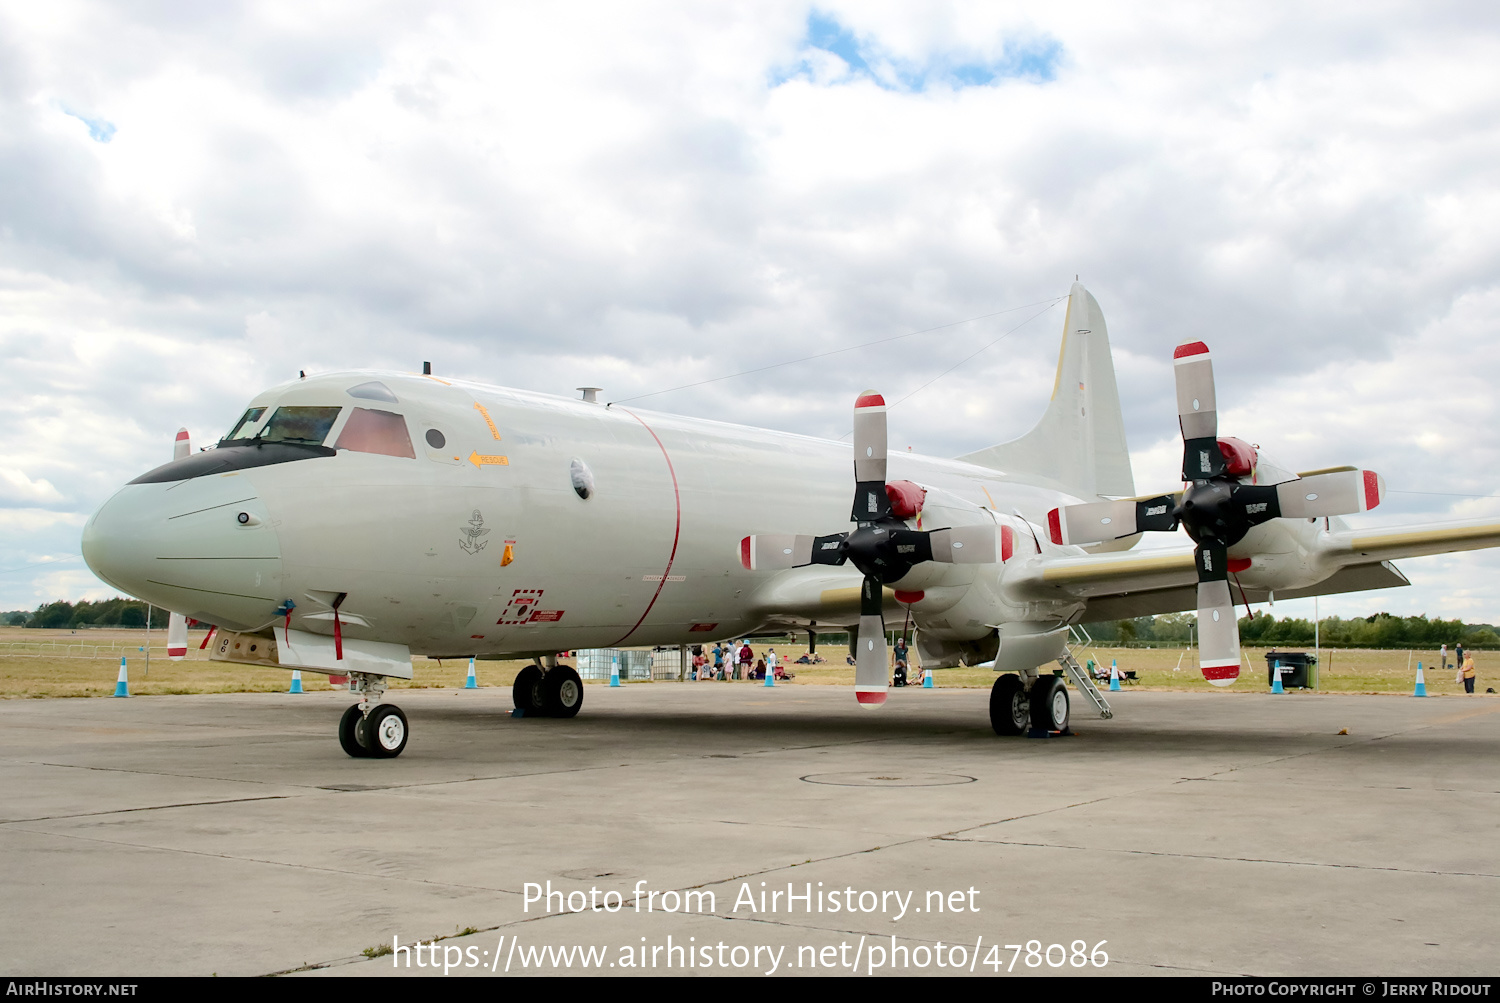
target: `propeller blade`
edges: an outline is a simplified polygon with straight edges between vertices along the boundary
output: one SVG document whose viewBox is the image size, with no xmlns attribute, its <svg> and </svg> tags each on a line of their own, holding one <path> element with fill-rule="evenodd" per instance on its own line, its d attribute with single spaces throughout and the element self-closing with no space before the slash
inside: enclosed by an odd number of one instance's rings
<svg viewBox="0 0 1500 1003">
<path fill-rule="evenodd" d="M 1174 355 L 1174 371 L 1180 423 L 1184 443 L 1183 480 L 1187 482 L 1215 478 L 1224 471 L 1224 461 L 1217 444 L 1217 424 L 1215 390 L 1211 358 L 1208 347 L 1202 342 L 1186 342 L 1177 346 Z"/>
<path fill-rule="evenodd" d="M 187 631 L 186 616 L 176 613 L 170 613 L 167 638 L 169 660 L 181 660 L 185 657 L 187 648 Z M 191 454 L 191 442 L 188 430 L 184 427 L 177 431 L 174 442 L 173 460 L 180 460 Z"/>
<path fill-rule="evenodd" d="M 941 563 L 960 564 L 979 564 L 996 563 L 998 559 L 995 527 L 979 525 L 939 529 L 929 532 L 930 554 L 929 560 Z"/>
<path fill-rule="evenodd" d="M 809 535 L 763 534 L 744 537 L 740 542 L 740 557 L 742 566 L 751 571 L 781 570 L 815 564 L 842 565 L 845 561 L 842 544 L 846 534 L 817 537 Z"/>
<path fill-rule="evenodd" d="M 1383 478 L 1374 471 L 1362 470 L 1347 470 L 1305 476 L 1295 480 L 1276 485 L 1281 516 L 1295 518 L 1304 517 L 1311 518 L 1359 513 L 1376 507 L 1382 499 L 1385 489 Z"/>
<path fill-rule="evenodd" d="M 891 517 L 890 503 L 885 487 L 887 472 L 887 426 L 886 405 L 882 396 L 873 390 L 867 390 L 857 399 L 854 410 L 853 431 L 854 469 L 856 488 L 850 519 L 858 523 L 876 522 Z"/>
<path fill-rule="evenodd" d="M 1173 494 L 1147 499 L 1127 499 L 1062 507 L 1049 512 L 1048 521 L 1049 533 L 1053 543 L 1074 545 L 1100 542 L 1122 538 L 1144 531 L 1176 531 L 1177 522 L 1173 514 L 1177 501 Z"/>
<path fill-rule="evenodd" d="M 1238 678 L 1240 667 L 1240 652 L 1237 622 L 1227 578 L 1228 570 L 1227 549 L 1220 546 L 1199 546 L 1195 553 L 1198 575 L 1197 599 L 1200 671 L 1209 682 L 1217 686 L 1228 686 Z"/>
<path fill-rule="evenodd" d="M 182 614 L 170 613 L 167 637 L 167 649 L 169 659 L 175 661 L 181 660 L 185 657 L 187 649 L 187 628 L 186 617 Z"/>
<path fill-rule="evenodd" d="M 861 596 L 861 612 L 856 643 L 856 673 L 855 686 L 857 700 L 862 707 L 873 709 L 886 701 L 888 681 L 888 662 L 883 615 L 883 589 L 880 579 L 866 576 L 863 581 Z"/>
</svg>

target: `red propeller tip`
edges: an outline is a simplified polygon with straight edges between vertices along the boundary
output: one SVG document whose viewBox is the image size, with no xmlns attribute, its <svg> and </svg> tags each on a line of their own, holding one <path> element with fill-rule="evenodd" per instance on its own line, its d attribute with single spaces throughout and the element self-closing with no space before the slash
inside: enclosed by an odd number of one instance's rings
<svg viewBox="0 0 1500 1003">
<path fill-rule="evenodd" d="M 1366 469 L 1363 473 L 1363 485 L 1365 497 L 1365 506 L 1367 510 L 1377 507 L 1381 501 L 1379 484 L 1380 480 L 1377 473 Z"/>
<path fill-rule="evenodd" d="M 1202 342 L 1192 342 L 1178 345 L 1174 352 L 1174 359 L 1181 359 L 1199 355 L 1205 355 L 1209 354 L 1209 348 Z"/>
<path fill-rule="evenodd" d="M 1063 545 L 1063 540 L 1060 516 L 1060 509 L 1055 508 L 1048 513 L 1048 526 L 1050 538 L 1054 544 Z"/>
<path fill-rule="evenodd" d="M 740 544 L 740 557 L 742 565 L 746 570 L 753 570 L 751 556 L 751 537 L 748 536 L 743 538 Z"/>
<path fill-rule="evenodd" d="M 882 396 L 878 393 L 872 391 L 862 394 L 856 401 L 856 408 L 873 407 L 885 407 L 885 402 Z"/>
<path fill-rule="evenodd" d="M 877 706 L 882 704 L 886 701 L 887 695 L 885 692 L 879 692 L 857 691 L 856 696 L 859 703 L 866 706 Z"/>
</svg>

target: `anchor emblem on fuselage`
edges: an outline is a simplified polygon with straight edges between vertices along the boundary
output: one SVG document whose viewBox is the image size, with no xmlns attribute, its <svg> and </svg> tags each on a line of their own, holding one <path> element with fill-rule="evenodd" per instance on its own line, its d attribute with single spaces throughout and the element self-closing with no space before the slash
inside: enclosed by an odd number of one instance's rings
<svg viewBox="0 0 1500 1003">
<path fill-rule="evenodd" d="M 459 540 L 461 549 L 471 554 L 476 554 L 486 546 L 488 541 L 481 541 L 479 538 L 490 533 L 490 529 L 484 528 L 482 514 L 476 508 L 473 512 L 468 526 L 460 527 L 460 532 L 465 535 Z"/>
</svg>

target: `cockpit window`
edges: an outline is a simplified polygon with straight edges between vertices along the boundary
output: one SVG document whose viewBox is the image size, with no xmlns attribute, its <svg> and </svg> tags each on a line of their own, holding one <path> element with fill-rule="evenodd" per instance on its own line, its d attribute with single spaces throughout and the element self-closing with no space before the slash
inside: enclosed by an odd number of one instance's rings
<svg viewBox="0 0 1500 1003">
<path fill-rule="evenodd" d="M 260 440 L 268 442 L 280 441 L 307 444 L 321 444 L 327 436 L 341 409 L 337 407 L 285 406 L 278 408 L 260 434 Z"/>
<path fill-rule="evenodd" d="M 247 437 L 250 430 L 260 419 L 266 410 L 265 406 L 248 409 L 233 429 L 225 438 L 232 439 Z"/>
<path fill-rule="evenodd" d="M 363 452 L 410 458 L 415 458 L 404 416 L 391 412 L 361 408 L 354 408 L 335 445 L 337 448 Z"/>
<path fill-rule="evenodd" d="M 386 385 L 378 381 L 371 381 L 350 388 L 347 392 L 351 397 L 381 401 L 389 403 L 399 403 L 398 398 Z"/>
</svg>

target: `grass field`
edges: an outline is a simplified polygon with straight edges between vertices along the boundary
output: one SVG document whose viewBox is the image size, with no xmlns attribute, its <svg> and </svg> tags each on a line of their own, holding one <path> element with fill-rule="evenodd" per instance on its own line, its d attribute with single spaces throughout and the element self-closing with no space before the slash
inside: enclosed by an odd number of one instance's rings
<svg viewBox="0 0 1500 1003">
<path fill-rule="evenodd" d="M 164 631 L 152 631 L 149 671 L 144 651 L 144 630 L 41 630 L 0 627 L 0 698 L 112 696 L 121 654 L 127 656 L 131 695 L 188 694 L 231 692 L 284 692 L 289 688 L 289 671 L 211 661 L 198 646 L 203 632 L 191 633 L 187 658 L 176 663 L 167 659 Z M 1427 664 L 1426 685 L 1431 695 L 1463 695 L 1451 668 L 1446 673 L 1431 666 L 1436 653 L 1399 650 L 1323 649 L 1319 677 L 1320 692 L 1411 693 L 1418 661 Z M 1143 649 L 1096 648 L 1077 652 L 1081 662 L 1090 658 L 1106 665 L 1114 658 L 1122 670 L 1136 671 L 1140 681 L 1132 689 L 1214 691 L 1197 671 L 1194 651 L 1177 648 Z M 434 661 L 418 658 L 412 681 L 390 680 L 391 688 L 456 688 L 465 685 L 467 661 Z M 791 666 L 794 684 L 853 685 L 854 669 L 843 663 L 843 648 L 824 647 L 823 652 L 831 661 L 820 666 Z M 935 674 L 936 686 L 989 688 L 995 674 L 988 668 L 939 669 Z M 1266 689 L 1264 649 L 1246 649 L 1241 678 L 1228 692 L 1251 692 Z M 480 686 L 510 686 L 525 661 L 479 661 L 476 672 Z M 1490 667 L 1488 652 L 1476 656 L 1479 694 L 1492 685 L 1500 689 L 1500 655 Z M 306 671 L 302 685 L 310 691 L 330 689 L 323 675 Z M 797 650 L 788 643 L 771 642 L 783 653 Z M 753 645 L 759 655 L 766 645 Z"/>
</svg>

